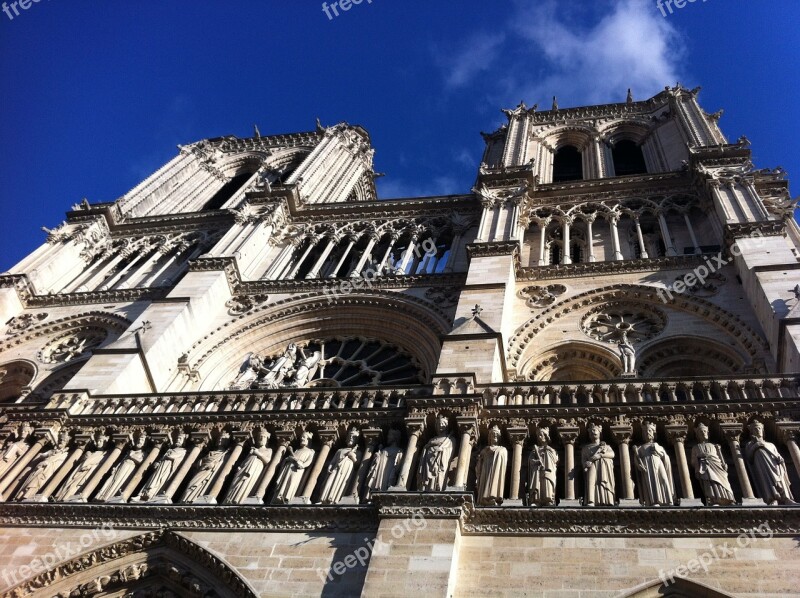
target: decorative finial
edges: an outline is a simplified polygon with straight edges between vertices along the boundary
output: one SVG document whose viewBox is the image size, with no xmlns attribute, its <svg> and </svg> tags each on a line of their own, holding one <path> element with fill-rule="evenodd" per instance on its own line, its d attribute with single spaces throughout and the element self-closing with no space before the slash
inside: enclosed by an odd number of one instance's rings
<svg viewBox="0 0 800 598">
<path fill-rule="evenodd" d="M 319 117 L 317 117 L 316 120 L 316 130 L 319 132 L 321 132 L 325 130 L 325 128 L 321 123 L 321 121 Z"/>
<path fill-rule="evenodd" d="M 557 110 L 559 109 L 556 96 L 553 96 L 552 110 Z"/>
<path fill-rule="evenodd" d="M 794 294 L 796 299 L 800 300 L 800 284 L 797 284 L 792 291 Z"/>
<path fill-rule="evenodd" d="M 627 93 L 626 103 L 628 104 L 632 104 L 633 102 L 633 97 L 631 88 L 628 88 Z"/>
<path fill-rule="evenodd" d="M 472 314 L 473 318 L 479 317 L 483 310 L 483 308 L 478 304 L 476 304 L 474 308 L 472 310 Z"/>
<path fill-rule="evenodd" d="M 254 125 L 254 131 L 255 137 L 260 139 L 261 137 L 260 131 L 257 125 L 255 123 Z"/>
</svg>

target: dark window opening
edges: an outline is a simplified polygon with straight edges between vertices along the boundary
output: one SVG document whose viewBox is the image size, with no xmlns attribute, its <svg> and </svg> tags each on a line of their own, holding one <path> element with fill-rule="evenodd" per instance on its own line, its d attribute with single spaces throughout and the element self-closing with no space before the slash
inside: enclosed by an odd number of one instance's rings
<svg viewBox="0 0 800 598">
<path fill-rule="evenodd" d="M 564 146 L 556 152 L 554 159 L 553 178 L 553 182 L 561 182 L 579 180 L 583 180 L 582 159 L 581 154 L 575 146 Z"/>
<path fill-rule="evenodd" d="M 647 169 L 641 147 L 631 140 L 621 140 L 615 146 L 612 151 L 615 174 L 618 176 L 641 174 L 647 174 Z"/>
<path fill-rule="evenodd" d="M 244 184 L 252 175 L 252 173 L 245 172 L 234 177 L 219 189 L 211 199 L 206 202 L 202 209 L 203 211 L 220 209 Z"/>
</svg>

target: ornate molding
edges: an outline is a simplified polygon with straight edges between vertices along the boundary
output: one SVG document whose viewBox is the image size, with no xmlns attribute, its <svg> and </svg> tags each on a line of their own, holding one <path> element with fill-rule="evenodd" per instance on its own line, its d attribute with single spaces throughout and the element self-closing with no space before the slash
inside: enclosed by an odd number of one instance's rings
<svg viewBox="0 0 800 598">
<path fill-rule="evenodd" d="M 703 262 L 704 255 L 686 255 L 670 257 L 659 257 L 643 259 L 621 260 L 598 262 L 584 262 L 565 265 L 556 265 L 525 267 L 517 266 L 517 281 L 532 281 L 552 279 L 557 278 L 595 276 L 601 274 L 614 274 L 647 272 L 667 270 L 678 270 L 691 269 Z"/>
<path fill-rule="evenodd" d="M 509 255 L 517 255 L 519 248 L 519 242 L 515 241 L 503 241 L 499 242 L 493 242 L 471 243 L 465 247 L 470 258 Z"/>
</svg>

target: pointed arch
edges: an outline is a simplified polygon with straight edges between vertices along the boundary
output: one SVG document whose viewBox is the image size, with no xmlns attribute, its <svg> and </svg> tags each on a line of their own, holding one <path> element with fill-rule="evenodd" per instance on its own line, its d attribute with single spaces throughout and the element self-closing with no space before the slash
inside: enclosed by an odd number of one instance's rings
<svg viewBox="0 0 800 598">
<path fill-rule="evenodd" d="M 186 357 L 186 368 L 199 377 L 201 390 L 216 389 L 241 366 L 242 360 L 248 352 L 255 350 L 264 354 L 276 353 L 285 348 L 288 343 L 323 337 L 345 336 L 371 338 L 392 344 L 414 358 L 427 379 L 435 370 L 441 345 L 441 337 L 449 331 L 451 326 L 450 316 L 431 302 L 409 295 L 379 291 L 359 291 L 350 294 L 335 296 L 316 293 L 299 296 L 264 306 L 218 328 L 193 345 Z"/>
<path fill-rule="evenodd" d="M 665 304 L 658 293 L 661 289 L 653 286 L 636 284 L 616 284 L 587 291 L 560 301 L 541 311 L 517 329 L 510 341 L 507 353 L 510 368 L 516 368 L 527 360 L 535 345 L 534 338 L 546 328 L 572 312 L 600 304 L 623 300 L 627 302 L 637 302 L 676 310 L 694 315 L 726 333 L 726 337 L 735 343 L 742 355 L 747 355 L 750 363 L 768 353 L 768 347 L 765 339 L 738 316 L 704 299 L 682 295 L 676 295 L 673 300 Z"/>
<path fill-rule="evenodd" d="M 10 596 L 29 596 L 33 598 L 48 598 L 55 596 L 117 595 L 123 591 L 128 595 L 140 590 L 169 590 L 175 595 L 208 598 L 258 598 L 257 594 L 250 584 L 223 560 L 184 536 L 168 530 L 147 533 L 111 543 L 54 566 L 39 575 L 7 590 Z M 81 535 L 81 544 L 84 536 L 101 535 L 97 530 Z"/>
</svg>

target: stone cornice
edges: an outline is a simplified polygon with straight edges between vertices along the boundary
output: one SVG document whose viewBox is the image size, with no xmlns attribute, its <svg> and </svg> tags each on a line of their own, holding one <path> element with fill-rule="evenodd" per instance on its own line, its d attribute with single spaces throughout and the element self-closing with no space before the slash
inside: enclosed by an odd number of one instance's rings
<svg viewBox="0 0 800 598">
<path fill-rule="evenodd" d="M 420 216 L 445 216 L 454 210 L 477 212 L 481 206 L 473 194 L 455 195 L 400 199 L 390 199 L 372 202 L 317 204 L 309 203 L 298 206 L 290 199 L 289 204 L 293 222 L 299 221 L 310 222 L 330 222 L 338 218 L 344 221 L 356 220 L 416 218 Z"/>
<path fill-rule="evenodd" d="M 520 245 L 518 241 L 501 241 L 499 242 L 489 242 L 471 243 L 466 246 L 467 253 L 471 259 L 482 257 L 509 255 L 517 255 Z"/>
<path fill-rule="evenodd" d="M 355 279 L 347 278 L 325 279 L 287 280 L 259 281 L 247 281 L 240 284 L 237 288 L 237 294 L 250 295 L 308 292 L 323 291 L 327 289 L 338 289 L 344 281 L 351 284 L 360 282 L 362 288 L 373 289 L 417 288 L 434 287 L 461 286 L 466 282 L 466 273 L 452 273 L 450 274 L 425 274 L 402 276 L 383 276 L 372 279 L 367 283 L 361 278 Z"/>
<path fill-rule="evenodd" d="M 565 265 L 554 265 L 517 268 L 517 281 L 532 281 L 573 277 L 597 276 L 599 274 L 613 274 L 647 272 L 667 270 L 678 270 L 691 269 L 703 262 L 704 255 L 684 255 L 680 256 L 596 262 L 584 262 Z"/>
<path fill-rule="evenodd" d="M 554 199 L 569 196 L 568 201 L 580 201 L 625 198 L 633 196 L 685 193 L 694 195 L 695 191 L 691 186 L 691 178 L 687 171 L 675 171 L 663 173 L 652 173 L 639 175 L 583 180 L 566 183 L 559 183 L 539 184 L 532 196 L 532 201 L 534 205 Z"/>
<path fill-rule="evenodd" d="M 73 527 L 111 527 L 119 529 L 145 529 L 149 528 L 179 530 L 213 529 L 220 530 L 299 531 L 359 532 L 375 530 L 378 526 L 377 510 L 370 506 L 264 505 L 214 505 L 210 506 L 186 505 L 84 504 L 47 504 L 5 503 L 0 506 L 0 525 L 6 526 Z"/>
<path fill-rule="evenodd" d="M 476 508 L 468 511 L 462 523 L 462 533 L 466 535 L 492 535 L 515 534 L 570 536 L 687 536 L 696 535 L 720 537 L 733 537 L 742 533 L 750 533 L 766 524 L 774 536 L 794 536 L 800 534 L 800 507 L 777 507 L 755 508 L 736 507 L 693 508 L 557 508 Z"/>
</svg>

